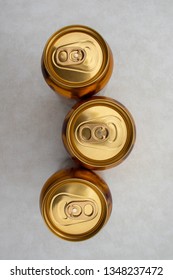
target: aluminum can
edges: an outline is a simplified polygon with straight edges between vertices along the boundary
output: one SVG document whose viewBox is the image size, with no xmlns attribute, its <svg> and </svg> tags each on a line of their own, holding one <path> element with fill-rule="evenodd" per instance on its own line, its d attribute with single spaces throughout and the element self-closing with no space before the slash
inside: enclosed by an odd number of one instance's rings
<svg viewBox="0 0 173 280">
<path fill-rule="evenodd" d="M 113 58 L 111 50 L 109 46 L 99 33 L 92 29 L 86 26 L 76 25 L 71 26 L 67 26 L 59 30 L 50 37 L 45 46 L 42 57 L 42 73 L 48 85 L 56 92 L 68 98 L 80 98 L 93 95 L 102 89 L 107 83 L 111 77 L 113 66 Z"/>
<path fill-rule="evenodd" d="M 50 230 L 56 235 L 66 240 L 73 241 L 81 241 L 89 238 L 95 235 L 103 226 L 108 220 L 110 216 L 112 207 L 112 200 L 110 191 L 106 183 L 97 175 L 90 170 L 80 169 L 67 169 L 65 170 L 61 170 L 52 175 L 47 181 L 43 187 L 40 197 L 40 209 L 45 222 Z"/>
<path fill-rule="evenodd" d="M 72 157 L 83 166 L 90 169 L 101 169 L 99 170 L 110 168 L 119 164 L 128 156 L 134 144 L 136 135 L 135 124 L 132 116 L 128 110 L 121 104 L 113 99 L 104 97 L 93 97 L 76 104 L 67 115 L 64 122 L 62 136 L 65 147 Z"/>
</svg>

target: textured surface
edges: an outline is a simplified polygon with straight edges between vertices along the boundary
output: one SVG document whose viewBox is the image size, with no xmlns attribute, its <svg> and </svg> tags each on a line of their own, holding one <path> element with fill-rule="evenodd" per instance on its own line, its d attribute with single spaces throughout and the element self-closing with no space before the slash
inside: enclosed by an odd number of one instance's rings
<svg viewBox="0 0 173 280">
<path fill-rule="evenodd" d="M 84 1 L 32 0 L 28 1 L 16 0 L 1 0 L 0 19 L 0 64 L 1 68 L 0 85 L 0 259 L 173 259 L 173 253 L 173 147 L 172 143 L 173 129 L 172 123 L 173 119 L 173 81 L 172 77 L 173 63 L 173 38 L 172 34 L 173 26 L 173 2 L 168 0 L 134 0 Z M 64 118 L 74 102 L 65 100 L 52 92 L 43 80 L 40 67 L 40 59 L 45 42 L 52 33 L 61 27 L 70 24 L 83 24 L 95 28 L 109 43 L 114 55 L 116 66 L 113 73 L 112 78 L 103 94 L 116 99 L 125 105 L 133 115 L 136 122 L 137 132 L 137 141 L 134 149 L 128 158 L 118 167 L 99 173 L 107 182 L 111 189 L 114 205 L 110 220 L 100 233 L 90 240 L 79 243 L 72 243 L 64 241 L 51 234 L 45 226 L 40 215 L 38 202 L 41 188 L 45 181 L 52 173 L 61 168 L 73 165 L 61 142 L 61 129 Z"/>
</svg>

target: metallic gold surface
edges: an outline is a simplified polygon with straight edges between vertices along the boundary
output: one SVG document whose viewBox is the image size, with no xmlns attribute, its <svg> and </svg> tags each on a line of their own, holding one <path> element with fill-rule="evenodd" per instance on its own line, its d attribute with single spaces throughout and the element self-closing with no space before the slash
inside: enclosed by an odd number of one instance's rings
<svg viewBox="0 0 173 280">
<path fill-rule="evenodd" d="M 96 234 L 103 226 L 107 221 L 110 215 L 112 207 L 112 203 L 111 194 L 108 187 L 104 181 L 94 173 L 88 170 L 80 169 L 69 169 L 67 170 L 62 170 L 52 175 L 45 184 L 40 195 L 40 206 L 41 212 L 46 223 L 50 230 L 58 236 L 69 241 L 79 241 L 87 239 Z"/>
<path fill-rule="evenodd" d="M 135 125 L 132 117 L 128 110 L 123 105 L 112 99 L 103 97 L 94 97 L 76 104 L 66 117 L 63 128 L 63 141 L 67 149 L 74 159 L 80 162 L 84 166 L 91 169 L 106 169 L 115 166 L 124 160 L 130 152 L 135 142 Z"/>
<path fill-rule="evenodd" d="M 102 37 L 94 30 L 85 26 L 75 25 L 65 27 L 56 32 L 48 41 L 44 49 L 42 59 L 42 68 L 45 79 L 49 86 L 59 93 L 70 98 L 80 98 L 87 95 L 89 96 L 101 90 L 109 80 L 112 73 L 113 65 L 113 59 L 111 51 L 108 45 Z"/>
</svg>

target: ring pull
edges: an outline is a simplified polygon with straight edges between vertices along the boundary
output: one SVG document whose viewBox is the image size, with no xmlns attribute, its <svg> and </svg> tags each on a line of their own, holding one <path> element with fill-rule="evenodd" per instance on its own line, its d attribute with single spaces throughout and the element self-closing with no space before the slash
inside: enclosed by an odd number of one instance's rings
<svg viewBox="0 0 173 280">
<path fill-rule="evenodd" d="M 96 205 L 93 201 L 89 200 L 82 201 L 77 200 L 79 201 L 72 201 L 69 203 L 65 205 L 64 211 L 68 218 L 75 220 L 81 220 L 88 221 L 94 219 L 97 214 L 97 209 Z"/>
<path fill-rule="evenodd" d="M 79 47 L 59 47 L 61 48 L 57 48 L 53 53 L 53 59 L 54 63 L 58 65 L 59 66 L 68 66 L 82 64 L 86 57 L 86 51 L 83 49 Z"/>
<path fill-rule="evenodd" d="M 77 134 L 80 141 L 80 142 L 95 143 L 101 143 L 106 141 L 109 137 L 110 131 L 109 133 L 109 128 L 106 124 L 102 123 L 86 123 L 88 124 L 83 124 L 79 127 L 78 132 Z"/>
</svg>

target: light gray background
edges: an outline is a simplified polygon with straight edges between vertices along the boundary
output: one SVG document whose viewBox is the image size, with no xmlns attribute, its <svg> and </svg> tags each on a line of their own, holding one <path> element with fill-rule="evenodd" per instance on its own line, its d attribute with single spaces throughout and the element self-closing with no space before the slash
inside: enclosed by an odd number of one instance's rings
<svg viewBox="0 0 173 280">
<path fill-rule="evenodd" d="M 0 7 L 0 64 L 1 68 L 0 77 L 0 259 L 173 259 L 173 166 L 172 162 L 173 150 L 172 140 L 173 134 L 173 81 L 172 77 L 173 69 L 173 0 L 163 0 L 116 0 L 102 1 L 32 0 L 28 1 L 16 0 L 0 0 Z M 40 67 L 40 60 L 44 44 L 52 33 L 64 26 L 72 24 L 80 24 L 87 25 L 97 30 L 107 41 L 112 49 L 115 61 L 115 67 L 112 77 L 103 94 L 116 99 L 125 105 L 130 111 L 134 117 L 137 129 L 137 141 L 131 154 L 122 164 L 115 168 L 99 173 L 106 181 L 110 187 L 113 198 L 113 212 L 107 225 L 94 237 L 89 240 L 79 243 L 73 243 L 61 240 L 50 232 L 44 224 L 40 214 L 38 202 L 42 186 L 49 176 L 59 169 L 72 165 L 61 141 L 61 129 L 64 118 L 74 102 L 62 98 L 55 94 L 46 84 L 43 79 Z"/>
</svg>

